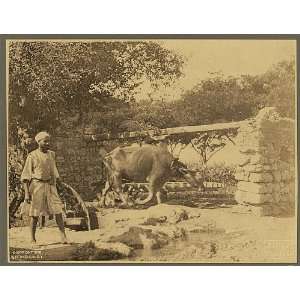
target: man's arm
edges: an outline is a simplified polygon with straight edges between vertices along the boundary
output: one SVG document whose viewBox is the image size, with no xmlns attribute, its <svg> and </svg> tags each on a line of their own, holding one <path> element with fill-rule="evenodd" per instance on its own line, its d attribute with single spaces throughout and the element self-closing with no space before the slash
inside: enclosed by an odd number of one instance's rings
<svg viewBox="0 0 300 300">
<path fill-rule="evenodd" d="M 62 187 L 63 183 L 62 185 L 62 181 L 59 176 L 57 179 L 56 177 L 56 182 L 59 187 Z"/>
<path fill-rule="evenodd" d="M 29 203 L 31 202 L 31 198 L 29 190 L 29 182 L 28 180 L 24 180 L 23 183 L 23 185 L 25 193 L 24 202 L 25 200 L 28 204 Z"/>
<path fill-rule="evenodd" d="M 25 192 L 25 198 L 24 200 L 28 203 L 30 203 L 31 197 L 29 190 L 29 184 L 32 178 L 32 168 L 33 170 L 32 158 L 30 154 L 29 154 L 26 160 L 24 168 L 21 175 L 21 182 L 23 183 L 23 187 Z"/>
<path fill-rule="evenodd" d="M 60 189 L 62 186 L 63 185 L 59 175 L 59 173 L 56 165 L 55 152 L 52 151 L 52 155 L 54 163 L 54 175 L 56 182 L 57 185 Z"/>
</svg>

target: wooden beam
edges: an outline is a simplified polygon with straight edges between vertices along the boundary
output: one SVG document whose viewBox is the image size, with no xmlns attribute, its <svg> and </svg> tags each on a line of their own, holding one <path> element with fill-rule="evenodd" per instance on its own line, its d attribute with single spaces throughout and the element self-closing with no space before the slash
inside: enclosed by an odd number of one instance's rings
<svg viewBox="0 0 300 300">
<path fill-rule="evenodd" d="M 180 134 L 188 134 L 204 132 L 215 131 L 220 131 L 232 129 L 237 129 L 249 121 L 245 119 L 245 121 L 232 122 L 228 123 L 220 123 L 205 125 L 188 126 L 167 128 L 163 129 L 154 130 L 138 131 L 126 132 L 114 134 L 94 134 L 90 132 L 85 132 L 85 137 L 90 140 L 99 141 L 116 140 L 129 139 L 127 140 L 151 136 L 149 137 L 162 136 L 167 135 L 168 136 Z"/>
</svg>

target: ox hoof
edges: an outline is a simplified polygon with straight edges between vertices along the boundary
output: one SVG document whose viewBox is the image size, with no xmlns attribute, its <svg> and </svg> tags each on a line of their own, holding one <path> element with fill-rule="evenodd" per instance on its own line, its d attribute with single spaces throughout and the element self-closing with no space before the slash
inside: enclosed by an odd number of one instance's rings
<svg viewBox="0 0 300 300">
<path fill-rule="evenodd" d="M 127 203 L 128 208 L 129 207 L 132 207 L 136 204 L 134 202 L 130 201 Z"/>
<path fill-rule="evenodd" d="M 105 203 L 105 199 L 100 199 L 98 203 L 98 206 L 101 207 L 105 207 L 106 206 Z"/>
<path fill-rule="evenodd" d="M 119 204 L 119 208 L 127 208 L 128 207 L 128 203 L 125 203 L 123 202 Z"/>
</svg>

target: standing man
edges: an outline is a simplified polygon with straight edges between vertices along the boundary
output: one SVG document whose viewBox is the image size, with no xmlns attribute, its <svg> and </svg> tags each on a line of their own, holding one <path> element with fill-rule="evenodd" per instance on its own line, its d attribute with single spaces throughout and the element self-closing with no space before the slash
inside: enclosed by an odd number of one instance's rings
<svg viewBox="0 0 300 300">
<path fill-rule="evenodd" d="M 56 165 L 54 152 L 49 150 L 50 146 L 50 135 L 46 132 L 40 132 L 34 137 L 39 147 L 28 155 L 21 177 L 21 181 L 24 183 L 25 197 L 25 201 L 30 204 L 29 215 L 31 217 L 30 224 L 31 241 L 34 245 L 36 242 L 35 234 L 39 216 L 43 216 L 54 215 L 61 235 L 61 242 L 65 244 L 68 243 L 65 232 L 64 223 L 62 215 L 63 209 L 63 204 L 57 192 L 56 183 L 60 183 L 59 174 Z"/>
</svg>

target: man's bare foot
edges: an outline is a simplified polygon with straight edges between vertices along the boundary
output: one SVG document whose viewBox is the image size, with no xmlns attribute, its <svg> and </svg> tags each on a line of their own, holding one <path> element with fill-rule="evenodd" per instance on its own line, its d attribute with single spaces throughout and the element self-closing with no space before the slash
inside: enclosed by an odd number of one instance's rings
<svg viewBox="0 0 300 300">
<path fill-rule="evenodd" d="M 69 242 L 66 236 L 63 236 L 61 239 L 61 243 L 64 244 L 69 244 Z"/>
<path fill-rule="evenodd" d="M 37 247 L 38 245 L 36 240 L 31 240 L 30 243 L 30 247 Z"/>
</svg>

